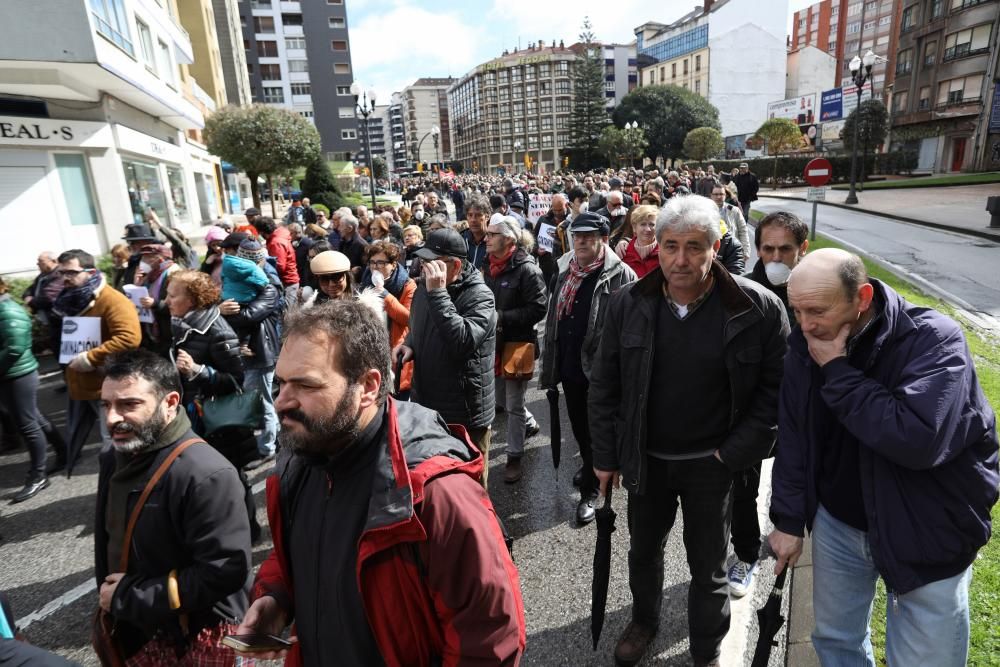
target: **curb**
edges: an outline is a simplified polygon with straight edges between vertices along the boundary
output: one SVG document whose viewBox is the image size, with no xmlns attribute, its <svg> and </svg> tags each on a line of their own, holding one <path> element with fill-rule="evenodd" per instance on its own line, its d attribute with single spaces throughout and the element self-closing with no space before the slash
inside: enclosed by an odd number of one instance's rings
<svg viewBox="0 0 1000 667">
<path fill-rule="evenodd" d="M 802 554 L 791 572 L 789 595 L 787 640 L 785 659 L 785 667 L 820 667 L 820 662 L 812 644 L 811 634 L 815 624 L 812 596 L 813 580 L 812 574 L 811 539 L 807 536 L 804 541 Z"/>
<path fill-rule="evenodd" d="M 861 209 L 851 205 L 829 202 L 814 202 L 819 204 L 881 217 L 892 219 L 897 221 L 975 237 L 986 239 L 1000 243 L 1000 228 L 996 232 L 960 227 L 883 212 L 866 209 Z M 783 199 L 811 203 L 804 197 L 773 195 L 769 197 L 765 195 L 765 198 L 776 199 Z"/>
</svg>

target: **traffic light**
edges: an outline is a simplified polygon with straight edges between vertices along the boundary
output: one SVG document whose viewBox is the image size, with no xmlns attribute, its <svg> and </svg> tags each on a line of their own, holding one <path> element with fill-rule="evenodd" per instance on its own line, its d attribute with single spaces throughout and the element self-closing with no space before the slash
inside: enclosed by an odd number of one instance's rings
<svg viewBox="0 0 1000 667">
<path fill-rule="evenodd" d="M 567 168 L 569 165 L 569 156 L 564 156 L 562 162 L 563 168 Z"/>
<path fill-rule="evenodd" d="M 416 164 L 416 169 L 417 171 L 422 173 L 424 170 L 424 165 L 421 161 Z"/>
</svg>

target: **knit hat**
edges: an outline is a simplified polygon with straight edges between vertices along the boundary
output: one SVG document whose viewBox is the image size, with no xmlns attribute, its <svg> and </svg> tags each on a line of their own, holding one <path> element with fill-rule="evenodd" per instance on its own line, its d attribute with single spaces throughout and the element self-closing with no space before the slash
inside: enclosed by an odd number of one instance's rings
<svg viewBox="0 0 1000 667">
<path fill-rule="evenodd" d="M 204 239 L 207 244 L 225 239 L 229 233 L 221 227 L 213 225 L 207 228 Z"/>
<path fill-rule="evenodd" d="M 264 261 L 267 256 L 267 251 L 259 242 L 248 239 L 241 243 L 237 251 L 237 256 L 254 262 L 258 264 Z"/>
</svg>

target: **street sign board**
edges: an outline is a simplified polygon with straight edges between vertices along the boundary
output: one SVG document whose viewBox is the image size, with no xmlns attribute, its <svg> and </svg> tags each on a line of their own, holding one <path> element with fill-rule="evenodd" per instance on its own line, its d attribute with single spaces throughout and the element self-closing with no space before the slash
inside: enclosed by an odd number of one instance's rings
<svg viewBox="0 0 1000 667">
<path fill-rule="evenodd" d="M 806 199 L 810 202 L 825 201 L 825 197 L 826 187 L 809 187 L 807 190 L 807 195 Z"/>
<path fill-rule="evenodd" d="M 804 170 L 804 180 L 811 186 L 818 188 L 828 183 L 832 178 L 832 165 L 829 160 L 822 158 L 817 158 L 808 162 Z"/>
</svg>

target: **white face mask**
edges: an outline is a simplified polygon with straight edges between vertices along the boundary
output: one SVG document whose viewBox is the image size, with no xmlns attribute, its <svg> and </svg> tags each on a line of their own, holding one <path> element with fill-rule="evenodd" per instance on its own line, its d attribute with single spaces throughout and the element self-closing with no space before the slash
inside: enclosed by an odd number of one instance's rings
<svg viewBox="0 0 1000 667">
<path fill-rule="evenodd" d="M 424 216 L 424 212 L 423 210 L 419 210 L 414 213 L 414 215 L 415 219 L 419 220 L 423 220 Z"/>
<path fill-rule="evenodd" d="M 145 260 L 141 260 L 139 266 L 139 271 L 144 274 L 148 274 L 152 269 L 152 268 Z"/>
<path fill-rule="evenodd" d="M 777 286 L 785 285 L 788 281 L 790 276 L 791 270 L 787 265 L 782 262 L 768 262 L 764 267 L 768 279 L 771 284 Z"/>
</svg>

